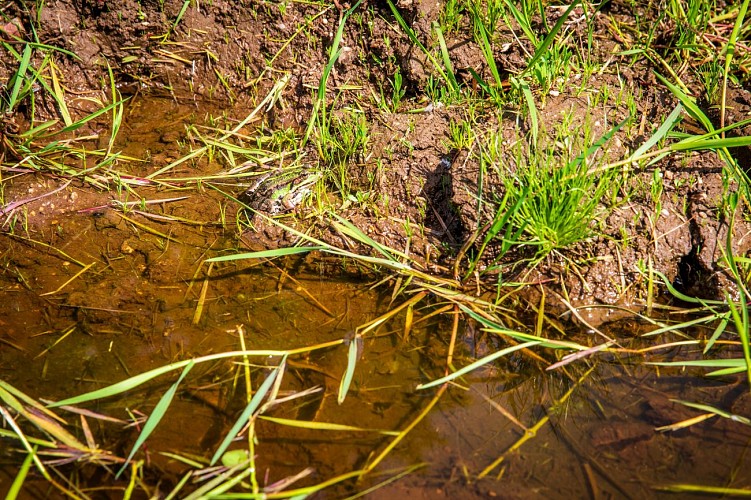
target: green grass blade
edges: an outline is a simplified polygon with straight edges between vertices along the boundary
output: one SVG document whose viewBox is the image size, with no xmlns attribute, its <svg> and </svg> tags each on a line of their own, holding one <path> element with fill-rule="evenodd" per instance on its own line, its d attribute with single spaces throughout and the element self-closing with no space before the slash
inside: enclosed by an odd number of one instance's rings
<svg viewBox="0 0 751 500">
<path fill-rule="evenodd" d="M 65 100 L 65 93 L 62 86 L 60 84 L 57 67 L 50 57 L 49 71 L 52 84 L 52 97 L 57 102 L 59 111 L 66 126 L 70 126 L 73 122 Z M 45 57 L 45 62 L 48 60 Z"/>
<path fill-rule="evenodd" d="M 28 405 L 33 407 L 49 416 L 54 417 L 52 413 L 44 408 L 44 406 L 13 386 L 1 379 L 0 380 L 0 398 L 9 406 L 20 413 L 24 408 L 16 398 L 20 399 Z"/>
<path fill-rule="evenodd" d="M 177 27 L 190 5 L 191 0 L 184 0 L 183 4 L 174 21 L 170 28 L 170 33 L 174 31 Z"/>
<path fill-rule="evenodd" d="M 534 46 L 538 45 L 539 41 L 535 33 L 532 31 L 529 20 L 516 6 L 511 0 L 504 0 L 507 7 L 512 14 L 515 19 L 524 32 L 526 37 L 531 41 Z"/>
<path fill-rule="evenodd" d="M 487 268 L 489 270 L 506 255 L 513 245 L 520 243 L 519 239 L 525 230 L 528 223 L 525 219 L 514 231 L 515 225 L 509 222 L 516 217 L 519 210 L 529 192 L 529 186 L 525 188 L 512 208 L 508 210 L 500 217 L 502 209 L 497 209 L 493 223 L 486 236 L 475 258 L 474 257 L 469 268 L 462 280 L 466 280 L 472 275 L 480 261 L 488 245 L 492 240 L 496 239 L 501 229 L 505 228 L 504 234 L 500 237 L 501 241 L 500 248 L 493 260 Z"/>
<path fill-rule="evenodd" d="M 317 95 L 306 132 L 302 140 L 302 146 L 306 145 L 316 124 L 321 123 L 323 129 L 327 128 L 326 109 L 326 91 L 328 79 L 333 68 L 341 53 L 340 45 L 343 37 L 343 32 L 345 24 L 350 15 L 359 7 L 363 0 L 358 0 L 353 6 L 343 13 L 329 51 L 329 57 L 327 62 L 323 69 L 322 75 L 320 79 Z M 319 112 L 322 114 L 319 119 Z"/>
<path fill-rule="evenodd" d="M 434 21 L 433 26 L 437 36 L 441 53 L 449 84 L 454 93 L 459 93 L 459 87 L 455 75 L 443 34 L 439 24 Z"/>
<path fill-rule="evenodd" d="M 629 116 L 605 133 L 596 141 L 589 146 L 586 151 L 579 154 L 566 168 L 571 169 L 580 165 L 590 156 L 600 149 L 605 144 L 633 118 Z"/>
<path fill-rule="evenodd" d="M 341 405 L 344 401 L 352 381 L 357 363 L 360 353 L 359 351 L 362 345 L 362 338 L 355 334 L 354 338 L 352 338 L 349 345 L 347 366 L 344 374 L 341 380 L 337 398 L 337 402 Z"/>
<path fill-rule="evenodd" d="M 726 299 L 737 331 L 741 342 L 747 374 L 747 380 L 751 386 L 751 351 L 749 339 L 749 331 L 748 310 L 744 294 L 740 294 L 740 304 L 736 304 L 726 291 Z"/>
<path fill-rule="evenodd" d="M 685 94 L 682 90 L 658 73 L 654 74 L 679 100 L 689 114 L 691 116 L 700 123 L 706 132 L 715 130 L 710 120 L 707 116 L 695 103 L 694 99 Z"/>
<path fill-rule="evenodd" d="M 720 377 L 737 374 L 742 373 L 746 371 L 746 366 L 744 362 L 744 365 L 736 368 L 727 368 L 709 372 L 706 375 L 709 377 Z"/>
<path fill-rule="evenodd" d="M 720 137 L 723 133 L 731 130 L 744 128 L 751 123 L 751 118 L 736 122 L 735 122 L 722 128 L 709 131 L 701 135 L 680 133 L 673 131 L 673 136 L 683 138 L 682 142 L 699 141 Z"/>
<path fill-rule="evenodd" d="M 251 351 L 232 351 L 208 355 L 190 360 L 184 360 L 160 367 L 151 370 L 103 388 L 99 389 L 74 397 L 48 404 L 47 407 L 56 407 L 66 405 L 74 405 L 85 402 L 113 396 L 132 390 L 153 379 L 168 372 L 184 368 L 188 364 L 195 362 L 196 364 L 234 357 L 251 356 L 282 356 L 287 355 L 287 351 L 277 350 L 255 350 Z"/>
<path fill-rule="evenodd" d="M 22 413 L 24 410 L 23 405 L 8 391 L 4 387 L 0 386 L 0 398 L 6 405 L 14 410 L 19 413 Z"/>
<path fill-rule="evenodd" d="M 280 377 L 286 361 L 286 354 L 282 360 L 279 366 L 270 373 L 253 396 L 248 404 L 212 457 L 210 463 L 213 467 L 222 456 L 240 431 L 246 424 L 271 389 L 277 377 Z"/>
<path fill-rule="evenodd" d="M 234 474 L 240 471 L 239 477 L 242 479 L 252 474 L 254 470 L 249 467 L 251 460 L 246 460 L 231 467 L 204 484 L 199 488 L 195 490 L 189 495 L 185 496 L 183 500 L 204 500 L 210 498 L 209 492 L 215 488 L 234 480 Z M 260 499 L 266 497 L 259 495 L 248 495 L 248 498 Z"/>
<path fill-rule="evenodd" d="M 745 369 L 746 363 L 744 359 L 734 358 L 728 359 L 697 360 L 654 362 L 647 362 L 644 364 L 659 366 L 688 367 L 698 367 L 721 368 L 740 368 Z"/>
<path fill-rule="evenodd" d="M 331 213 L 339 222 L 334 224 L 339 230 L 351 237 L 371 247 L 380 253 L 389 260 L 394 261 L 398 261 L 397 256 L 408 261 L 411 260 L 407 255 L 394 249 L 388 248 L 380 244 L 368 236 L 349 221 L 335 213 Z"/>
<path fill-rule="evenodd" d="M 484 93 L 490 96 L 495 96 L 495 90 L 486 82 L 483 79 L 471 66 L 468 70 L 472 76 Z"/>
<path fill-rule="evenodd" d="M 26 73 L 29 66 L 32 51 L 31 46 L 27 44 L 24 49 L 18 69 L 13 76 L 13 87 L 8 102 L 7 111 L 14 110 L 17 104 L 21 88 L 24 82 Z"/>
<path fill-rule="evenodd" d="M 532 93 L 527 83 L 522 80 L 517 80 L 518 85 L 521 90 L 528 108 L 531 125 L 533 144 L 539 144 L 538 139 L 539 124 L 538 123 L 538 113 Z"/>
<path fill-rule="evenodd" d="M 723 83 L 720 107 L 721 126 L 724 126 L 726 106 L 728 79 L 731 62 L 735 54 L 736 43 L 741 29 L 744 23 L 749 4 L 749 0 L 744 0 L 740 7 L 734 26 L 725 49 L 725 59 L 723 71 Z"/>
<path fill-rule="evenodd" d="M 420 41 L 412 28 L 407 24 L 394 4 L 392 0 L 386 0 L 398 24 L 407 35 L 411 42 L 417 46 L 426 56 L 429 59 L 440 76 L 446 83 L 450 85 L 450 81 L 449 78 L 443 70 L 438 62 L 435 58 Z"/>
<path fill-rule="evenodd" d="M 684 109 L 681 103 L 679 103 L 660 126 L 654 134 L 646 141 L 631 155 L 630 159 L 633 161 L 638 160 L 639 157 L 653 147 L 657 143 L 665 138 L 679 120 L 680 116 Z"/>
<path fill-rule="evenodd" d="M 673 151 L 685 151 L 712 150 L 724 148 L 743 147 L 751 145 L 751 136 L 744 136 L 740 137 L 734 137 L 711 139 L 701 140 L 697 140 L 690 138 L 677 143 L 671 144 L 668 148 Z"/>
<path fill-rule="evenodd" d="M 7 492 L 5 498 L 7 500 L 15 500 L 22 491 L 23 485 L 28 474 L 32 462 L 36 454 L 37 449 L 36 445 L 31 452 L 27 454 L 11 486 Z"/>
<path fill-rule="evenodd" d="M 707 341 L 707 343 L 703 351 L 703 354 L 707 354 L 712 348 L 716 342 L 719 338 L 725 331 L 729 322 L 729 313 L 722 316 L 722 317 L 710 338 Z"/>
<path fill-rule="evenodd" d="M 62 134 L 74 131 L 81 127 L 90 121 L 108 112 L 114 108 L 121 106 L 131 98 L 126 98 L 110 104 L 102 108 L 63 128 L 58 131 L 54 131 L 41 137 L 42 138 L 48 138 L 58 134 Z M 43 127 L 49 128 L 48 124 L 54 125 L 55 121 L 44 123 Z"/>
<path fill-rule="evenodd" d="M 671 399 L 671 401 L 702 411 L 712 413 L 727 419 L 751 426 L 751 419 L 722 410 L 709 405 L 698 403 L 694 403 L 681 400 Z"/>
<path fill-rule="evenodd" d="M 488 29 L 484 22 L 482 14 L 479 10 L 479 4 L 475 2 L 471 2 L 470 7 L 470 12 L 475 28 L 476 26 L 475 36 L 488 66 L 492 76 L 498 89 L 502 88 L 502 82 L 495 59 L 491 42 L 491 38 L 488 32 Z M 474 70 L 470 68 L 474 78 L 481 84 L 481 78 Z"/>
<path fill-rule="evenodd" d="M 124 463 L 117 473 L 115 477 L 119 477 L 126 468 L 135 454 L 145 442 L 161 421 L 168 409 L 174 397 L 181 382 L 194 366 L 192 359 L 183 369 L 178 379 L 167 391 L 161 398 L 150 415 Z"/>
<path fill-rule="evenodd" d="M 110 156 L 110 155 L 121 126 L 124 109 L 123 103 L 126 101 L 117 98 L 121 96 L 116 86 L 116 81 L 111 67 L 108 62 L 107 67 L 110 80 L 111 103 L 118 103 L 120 104 L 112 108 L 112 124 L 107 149 L 105 156 L 105 163 Z"/>
<path fill-rule="evenodd" d="M 318 246 L 314 246 L 310 247 L 290 247 L 253 252 L 243 253 L 210 258 L 205 260 L 205 262 L 225 262 L 237 260 L 252 259 L 268 259 L 281 257 L 314 251 L 322 250 L 326 247 Z"/>
<path fill-rule="evenodd" d="M 680 333 L 687 328 L 696 325 L 715 322 L 718 318 L 717 314 L 697 318 L 684 322 L 678 324 L 665 326 L 643 334 L 642 337 L 650 337 L 659 335 L 668 332 L 676 332 Z"/>
<path fill-rule="evenodd" d="M 494 361 L 499 358 L 519 350 L 541 344 L 541 341 L 531 341 L 509 347 L 496 352 L 480 359 L 451 374 L 433 381 L 425 384 L 421 384 L 416 387 L 417 390 L 425 389 L 437 386 L 449 382 L 483 366 Z"/>
<path fill-rule="evenodd" d="M 522 75 L 531 70 L 540 59 L 545 56 L 549 47 L 554 41 L 556 36 L 561 29 L 568 18 L 568 17 L 575 7 L 579 4 L 580 0 L 575 0 L 566 10 L 561 16 L 542 42 L 536 49 L 535 53 L 525 69 L 522 73 Z"/>
<path fill-rule="evenodd" d="M 172 500 L 177 497 L 177 495 L 193 476 L 191 471 L 189 471 L 183 475 L 183 476 L 177 484 L 164 498 L 164 500 Z"/>
<path fill-rule="evenodd" d="M 516 340 L 527 342 L 537 342 L 541 347 L 561 349 L 569 349 L 583 351 L 589 349 L 589 347 L 578 344 L 574 342 L 551 340 L 533 335 L 511 330 L 498 323 L 492 321 L 460 303 L 460 309 L 465 313 L 480 323 L 485 331 L 494 333 L 500 336 L 507 336 Z"/>
<path fill-rule="evenodd" d="M 13 438 L 19 440 L 32 458 L 39 471 L 48 481 L 50 478 L 49 474 L 44 465 L 34 451 L 36 448 L 31 446 L 30 442 L 33 441 L 33 438 L 27 438 L 13 417 L 7 409 L 0 405 L 0 415 L 13 432 Z M 53 443 L 53 447 L 57 445 L 57 443 Z"/>
<path fill-rule="evenodd" d="M 715 312 L 717 312 L 709 306 L 713 305 L 724 305 L 723 301 L 704 299 L 698 299 L 684 294 L 680 292 L 675 288 L 667 277 L 662 273 L 654 269 L 653 273 L 658 276 L 671 294 L 678 299 L 685 302 L 699 304 Z"/>
<path fill-rule="evenodd" d="M 76 405 L 81 403 L 103 398 L 110 397 L 128 391 L 132 390 L 149 381 L 161 375 L 177 369 L 182 368 L 192 362 L 192 360 L 185 360 L 151 370 L 106 387 L 77 396 L 69 398 L 49 404 L 48 407 L 55 407 L 67 405 Z"/>
</svg>

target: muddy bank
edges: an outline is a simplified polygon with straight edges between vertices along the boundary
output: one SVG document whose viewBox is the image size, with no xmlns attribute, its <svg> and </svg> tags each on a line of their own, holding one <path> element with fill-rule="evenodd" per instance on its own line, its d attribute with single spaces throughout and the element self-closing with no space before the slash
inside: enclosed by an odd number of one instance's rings
<svg viewBox="0 0 751 500">
<path fill-rule="evenodd" d="M 522 107 L 497 114 L 484 106 L 442 105 L 431 92 L 430 62 L 393 23 L 393 16 L 385 2 L 371 2 L 360 7 L 345 26 L 340 55 L 327 82 L 332 114 L 344 120 L 362 116 L 368 137 L 343 167 L 343 182 L 327 182 L 324 199 L 330 208 L 377 241 L 407 254 L 426 269 L 452 278 L 457 253 L 470 240 L 476 241 L 459 254 L 469 259 L 456 268 L 461 273 L 476 254 L 506 188 L 499 174 L 512 172 L 536 152 L 526 149 L 520 154 L 513 149 L 532 126 Z M 290 78 L 277 103 L 242 131 L 256 134 L 259 126 L 271 132 L 288 130 L 293 136 L 307 130 L 314 106 L 313 99 L 341 13 L 335 5 L 218 2 L 185 9 L 183 2 L 54 1 L 35 12 L 32 4 L 9 5 L 3 27 L 6 37 L 29 39 L 36 30 L 41 41 L 76 53 L 55 53 L 54 61 L 73 114 L 88 112 L 91 98 L 107 100 L 106 66 L 112 67 L 115 86 L 138 107 L 140 95 L 164 94 L 181 104 L 182 113 L 192 115 L 188 122 L 203 125 L 206 117 L 227 116 L 224 127 L 244 118 L 284 74 Z M 519 262 L 535 253 L 523 247 L 494 266 L 487 279 L 500 274 L 511 281 L 543 282 L 561 292 L 564 286 L 573 305 L 599 303 L 632 306 L 645 302 L 645 271 L 651 266 L 684 290 L 717 298 L 731 285 L 719 265 L 728 225 L 721 160 L 712 152 L 629 171 L 626 187 L 602 200 L 601 211 L 607 218 L 592 223 L 592 237 L 543 260 L 530 275 Z M 626 66 L 618 76 L 609 71 L 591 76 L 574 94 L 561 78 L 537 97 L 542 129 L 553 141 L 569 133 L 573 144 L 586 127 L 591 142 L 631 114 L 631 124 L 613 137 L 595 156 L 597 164 L 617 161 L 639 146 L 677 103 L 666 89 L 654 84 L 653 67 L 645 60 Z M 122 168 L 135 177 L 146 177 L 197 146 L 195 130 L 186 132 L 184 116 L 166 125 L 159 144 L 133 154 L 144 161 Z M 489 70 L 479 46 L 461 24 L 446 37 L 456 74 L 471 83 L 471 70 L 487 77 Z M 296 212 L 303 216 L 283 221 L 341 248 L 371 252 L 334 229 L 319 203 L 318 210 L 304 205 Z M 591 21 L 600 34 L 593 51 L 609 61 L 627 61 L 616 54 L 629 45 L 609 36 L 608 19 L 621 23 L 635 14 L 621 4 L 596 13 Z M 250 248 L 259 249 L 291 244 L 296 238 L 257 217 L 250 228 L 236 231 Z M 507 76 L 523 70 L 529 48 L 499 27 L 496 61 Z M 432 22 L 442 16 L 439 3 L 424 1 L 402 6 L 401 14 L 423 40 L 433 40 Z M 15 134 L 28 128 L 26 108 L 18 107 L 6 122 L 5 161 L 19 161 L 21 154 L 10 146 Z M 744 255 L 751 244 L 740 212 L 732 240 L 736 255 Z M 13 201 L 39 181 L 23 176 L 6 185 L 7 199 Z M 500 149 L 496 169 L 487 169 L 479 160 L 490 136 Z M 139 137 L 127 118 L 115 148 L 126 152 Z M 215 173 L 219 169 L 201 161 L 194 168 L 173 170 L 166 178 Z M 476 127 L 467 144 L 457 142 L 455 129 L 471 113 Z M 732 93 L 733 116 L 744 116 L 749 108 L 748 92 L 737 90 Z M 61 203 L 90 185 L 76 181 L 46 201 Z M 37 119 L 60 115 L 54 100 L 37 102 Z M 303 166 L 322 161 L 313 143 L 299 152 Z M 569 21 L 566 31 L 570 44 L 583 34 L 584 21 Z M 6 50 L 0 72 L 6 80 L 17 64 Z M 640 89 L 635 102 L 613 98 L 635 85 Z M 225 187 L 235 197 L 254 183 L 245 180 Z M 107 122 L 99 120 L 88 126 L 106 142 Z M 663 190 L 658 205 L 651 193 L 656 174 Z M 401 101 L 392 96 L 397 73 L 403 80 Z M 493 241 L 478 268 L 485 268 L 494 258 Z M 43 215 L 32 201 L 32 225 Z M 227 215 L 231 218 L 239 206 L 229 202 Z M 56 188 L 60 183 L 46 177 L 45 186 Z M 69 209 L 91 209 L 80 201 Z M 18 50 L 24 45 L 15 39 L 8 44 Z M 610 94 L 593 109 L 589 103 Z M 582 80 L 582 74 L 567 74 L 573 81 Z M 556 10 L 551 8 L 550 23 L 556 20 Z"/>
</svg>

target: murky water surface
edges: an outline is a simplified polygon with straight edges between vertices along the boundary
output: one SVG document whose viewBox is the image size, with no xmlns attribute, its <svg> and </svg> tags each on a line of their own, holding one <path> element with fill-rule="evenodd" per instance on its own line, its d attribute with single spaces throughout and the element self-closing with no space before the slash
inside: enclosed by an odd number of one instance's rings
<svg viewBox="0 0 751 500">
<path fill-rule="evenodd" d="M 392 431 L 405 429 L 431 401 L 436 389 L 417 391 L 415 386 L 443 375 L 452 322 L 448 315 L 427 317 L 432 308 L 421 302 L 410 337 L 404 338 L 404 312 L 365 335 L 351 390 L 342 405 L 336 402 L 340 381 L 346 368 L 352 332 L 408 299 L 400 295 L 392 304 L 391 291 L 345 272 L 321 274 L 340 265 L 317 254 L 289 262 L 238 261 L 209 268 L 202 260 L 237 246 L 233 204 L 215 190 L 138 188 L 146 200 L 183 199 L 135 206 L 124 212 L 111 209 L 110 200 L 134 201 L 133 194 L 73 189 L 56 198 L 27 206 L 27 233 L 17 221 L 12 234 L 1 235 L 0 378 L 35 398 L 56 400 L 87 392 L 174 361 L 241 349 L 286 350 L 332 344 L 289 357 L 279 397 L 314 390 L 271 409 L 266 415 L 306 422 L 333 423 Z M 748 416 L 751 403 L 745 384 L 730 380 L 708 380 L 640 365 L 642 358 L 601 359 L 590 374 L 583 362 L 549 374 L 523 354 L 497 361 L 460 380 L 375 470 L 360 482 L 347 481 L 322 494 L 336 499 L 386 481 L 370 498 L 641 498 L 671 495 L 656 488 L 673 483 L 747 486 L 751 477 L 748 451 L 750 428 L 719 416 L 673 433 L 657 429 L 702 414 L 670 401 L 674 399 L 708 403 Z M 188 468 L 165 452 L 204 460 L 212 455 L 248 402 L 241 357 L 198 364 L 180 387 L 169 411 L 139 456 L 149 463 L 144 481 L 163 492 L 169 491 Z M 265 420 L 256 421 L 258 478 L 264 486 L 312 468 L 299 485 L 313 484 L 362 467 L 385 448 L 394 437 L 376 433 L 296 428 Z M 143 177 L 179 154 L 167 148 L 194 117 L 194 108 L 163 101 L 139 101 L 131 111 L 123 146 L 126 154 L 151 161 L 131 164 L 132 175 Z M 127 394 L 81 406 L 125 420 L 152 412 L 159 398 L 177 378 L 175 372 Z M 504 346 L 463 318 L 454 366 L 459 367 Z M 138 427 L 87 419 L 97 444 L 125 457 L 138 434 Z M 127 481 L 113 479 L 97 468 L 78 464 L 59 469 L 85 488 L 103 487 L 95 496 L 121 497 Z M 15 441 L 3 440 L 0 489 L 6 492 L 22 458 Z M 254 388 L 259 386 L 281 359 L 258 355 L 250 360 Z M 25 486 L 30 496 L 42 497 L 51 491 L 34 473 Z M 70 424 L 69 429 L 83 440 L 80 417 L 56 409 Z M 38 192 L 55 187 L 54 181 L 39 177 L 30 185 Z M 388 479 L 418 463 L 416 470 L 391 483 Z M 609 333 L 621 339 L 630 328 L 622 325 Z M 194 176 L 189 167 L 180 167 L 174 177 Z M 157 124 L 146 116 L 167 116 Z M 223 186 L 235 194 L 243 186 Z"/>
</svg>

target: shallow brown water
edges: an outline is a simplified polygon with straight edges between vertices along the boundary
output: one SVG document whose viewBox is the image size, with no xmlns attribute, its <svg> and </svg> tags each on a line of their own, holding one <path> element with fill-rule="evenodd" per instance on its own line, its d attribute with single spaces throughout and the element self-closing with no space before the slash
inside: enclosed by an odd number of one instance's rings
<svg viewBox="0 0 751 500">
<path fill-rule="evenodd" d="M 329 272 L 340 264 L 320 255 L 273 265 L 248 260 L 209 268 L 202 260 L 238 246 L 232 203 L 214 190 L 178 187 L 171 189 L 148 187 L 137 190 L 147 200 L 186 198 L 117 212 L 109 204 L 112 198 L 132 202 L 132 195 L 75 188 L 27 205 L 27 232 L 17 220 L 13 234 L 1 234 L 0 378 L 35 398 L 57 400 L 89 391 L 178 360 L 241 349 L 240 330 L 248 349 L 290 350 L 334 342 L 330 347 L 291 357 L 281 387 L 282 394 L 318 387 L 320 391 L 278 406 L 271 416 L 389 430 L 403 430 L 432 399 L 435 390 L 415 391 L 417 385 L 442 375 L 451 328 L 451 318 L 439 315 L 420 322 L 432 309 L 417 310 L 415 327 L 405 340 L 403 313 L 366 336 L 350 394 L 341 406 L 336 401 L 339 382 L 346 367 L 350 333 L 407 299 L 401 295 L 391 305 L 391 290 L 372 285 L 352 272 Z M 627 498 L 667 496 L 654 488 L 680 482 L 740 487 L 751 482 L 747 453 L 751 432 L 745 425 L 716 417 L 678 432 L 658 432 L 654 429 L 698 415 L 670 399 L 702 402 L 748 416 L 751 403 L 743 385 L 729 380 L 711 381 L 680 373 L 659 372 L 639 364 L 641 359 L 604 359 L 580 382 L 585 364 L 569 366 L 569 373 L 547 373 L 520 354 L 485 367 L 453 385 L 430 413 L 373 473 L 359 483 L 347 482 L 323 493 L 324 497 L 341 498 L 382 482 L 410 465 L 425 464 L 418 470 L 369 494 L 370 498 Z M 246 405 L 243 375 L 237 358 L 196 365 L 141 455 L 149 460 L 144 482 L 165 494 L 188 468 L 162 452 L 204 457 L 210 457 Z M 258 421 L 257 465 L 263 486 L 313 467 L 314 473 L 299 484 L 312 484 L 360 468 L 392 439 L 376 433 L 307 430 Z M 142 178 L 177 154 L 165 147 L 192 117 L 193 109 L 162 101 L 143 101 L 131 108 L 131 120 L 158 131 L 157 138 L 141 125 L 126 132 L 122 146 L 126 154 L 154 162 L 132 163 L 130 174 Z M 148 414 L 176 377 L 168 375 L 122 396 L 83 406 L 125 420 L 130 412 Z M 60 469 L 86 487 L 104 486 L 95 496 L 120 497 L 127 483 L 91 466 L 68 466 Z M 501 347 L 462 319 L 462 338 L 453 364 L 458 367 Z M 89 419 L 97 444 L 125 457 L 139 431 Z M 21 457 L 8 439 L 3 444 L 0 491 L 7 491 Z M 8 187 L 7 193 L 42 192 L 56 187 L 55 179 L 22 177 Z M 253 386 L 258 387 L 278 358 L 253 358 Z M 26 492 L 32 497 L 55 495 L 36 477 L 27 480 Z M 541 419 L 539 431 L 515 450 L 515 443 Z M 81 439 L 80 419 L 58 409 Z M 476 476 L 503 455 L 504 459 L 481 480 Z M 193 175 L 188 167 L 180 167 L 174 177 Z M 618 338 L 629 337 L 622 327 L 609 333 Z M 573 386 L 572 394 L 562 405 L 555 404 Z M 145 118 L 156 114 L 166 117 L 157 122 Z M 243 186 L 225 186 L 233 194 Z"/>
</svg>

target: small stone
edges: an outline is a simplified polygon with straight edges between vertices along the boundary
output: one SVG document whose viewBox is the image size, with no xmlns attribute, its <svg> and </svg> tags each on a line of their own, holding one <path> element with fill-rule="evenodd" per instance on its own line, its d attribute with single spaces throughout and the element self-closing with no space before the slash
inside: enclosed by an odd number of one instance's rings
<svg viewBox="0 0 751 500">
<path fill-rule="evenodd" d="M 127 240 L 125 240 L 122 244 L 120 248 L 120 250 L 122 253 L 130 255 L 130 254 L 134 253 L 135 250 L 132 248 Z"/>
</svg>

